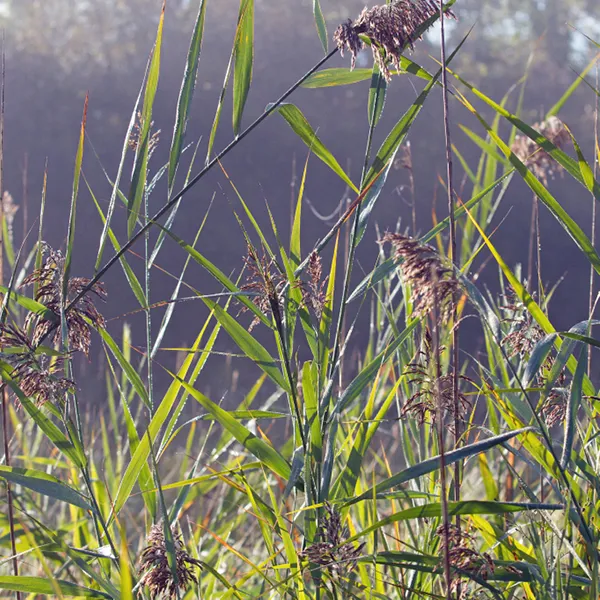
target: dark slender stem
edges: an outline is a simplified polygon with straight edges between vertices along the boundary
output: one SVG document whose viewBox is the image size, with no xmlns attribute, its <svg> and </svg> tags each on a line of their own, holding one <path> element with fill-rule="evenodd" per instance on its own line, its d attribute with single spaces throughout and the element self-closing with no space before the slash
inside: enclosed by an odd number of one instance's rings
<svg viewBox="0 0 600 600">
<path fill-rule="evenodd" d="M 237 137 L 233 140 L 173 197 L 148 221 L 144 224 L 96 274 L 72 301 L 66 309 L 66 312 L 70 311 L 85 294 L 89 292 L 92 288 L 102 277 L 135 243 L 141 236 L 166 213 L 177 204 L 189 190 L 193 187 L 219 162 L 250 133 L 278 108 L 303 82 L 338 52 L 337 47 L 320 60 L 282 95 L 276 102 L 272 104 L 249 126 Z"/>
<path fill-rule="evenodd" d="M 333 356 L 330 365 L 330 377 L 332 380 L 337 366 L 338 358 L 340 362 L 339 373 L 342 372 L 341 358 L 340 354 L 343 341 L 343 330 L 346 311 L 345 310 L 349 289 L 360 221 L 360 216 L 361 202 L 356 207 L 349 244 L 347 248 L 347 254 L 346 261 L 340 306 L 336 327 L 336 335 L 334 343 Z M 361 175 L 360 185 L 361 191 L 364 185 L 368 167 L 375 125 L 375 117 L 378 101 L 378 97 L 381 92 L 381 84 L 382 76 L 380 73 L 377 82 L 376 96 L 373 105 L 366 145 L 364 160 Z"/>
<path fill-rule="evenodd" d="M 452 575 L 451 570 L 449 552 L 450 525 L 448 507 L 446 469 L 444 414 L 445 410 L 442 400 L 441 384 L 442 380 L 439 333 L 440 322 L 438 314 L 437 292 L 431 320 L 432 344 L 432 352 L 435 364 L 436 427 L 440 465 L 440 492 L 442 527 L 443 561 L 445 585 L 445 592 L 447 600 L 451 600 Z M 432 273 L 435 281 L 435 272 Z"/>
<path fill-rule="evenodd" d="M 595 100 L 594 123 L 594 135 L 593 166 L 594 180 L 597 180 L 598 170 L 598 163 L 600 160 L 600 156 L 598 156 L 599 140 L 599 121 L 600 97 L 596 96 Z M 590 321 L 593 317 L 594 307 L 594 287 L 595 271 L 592 264 L 590 267 L 589 290 L 589 308 L 588 312 Z M 596 232 L 596 204 L 594 194 L 592 194 L 592 219 L 590 240 L 593 246 L 595 246 Z M 592 352 L 588 352 L 588 363 L 587 365 L 588 377 L 591 373 Z M 598 63 L 596 63 L 596 89 L 600 89 L 599 84 L 599 80 L 600 76 Z"/>
<path fill-rule="evenodd" d="M 537 198 L 534 192 L 530 222 L 528 257 L 527 282 L 527 289 L 528 293 L 532 294 L 534 290 L 533 287 L 533 276 L 535 233 Z"/>
<path fill-rule="evenodd" d="M 6 481 L 9 530 L 12 554 L 13 572 L 15 576 L 19 575 L 18 561 L 17 556 L 15 531 L 14 526 L 14 513 L 12 491 L 10 482 Z M 8 416 L 7 412 L 8 396 L 7 390 L 3 386 L 0 392 L 2 396 L 2 401 L 3 436 L 4 446 L 5 464 L 8 468 L 11 465 L 8 432 Z M 21 596 L 19 591 L 16 596 L 20 600 Z"/>
<path fill-rule="evenodd" d="M 4 255 L 3 251 L 4 245 L 3 233 L 4 229 L 4 211 L 3 194 L 4 138 L 5 89 L 5 78 L 6 72 L 5 68 L 4 33 L 3 29 L 1 44 L 1 70 L 0 93 L 0 283 L 4 283 Z M 7 490 L 8 517 L 12 554 L 13 552 L 13 572 L 15 576 L 19 576 L 18 561 L 16 555 L 16 543 L 14 527 L 14 521 L 13 502 L 11 485 L 8 481 L 6 482 Z M 6 466 L 10 466 L 10 451 L 8 435 L 8 416 L 7 412 L 8 396 L 5 386 L 2 386 L 0 390 L 2 397 L 3 430 L 5 461 Z M 16 592 L 16 599 L 21 600 L 22 597 L 20 592 Z"/>
<path fill-rule="evenodd" d="M 440 0 L 441 51 L 443 98 L 443 108 L 447 178 L 448 209 L 450 224 L 450 258 L 454 265 L 458 266 L 456 234 L 456 227 L 454 211 L 453 162 L 449 121 L 449 111 L 446 60 L 444 13 L 444 2 Z M 453 314 L 452 345 L 453 355 L 452 360 L 453 376 L 452 380 L 453 384 L 454 436 L 454 446 L 458 448 L 461 433 L 460 428 L 460 412 L 458 388 L 459 376 L 459 332 L 457 308 L 457 299 L 456 295 L 453 299 Z M 460 498 L 460 482 L 461 466 L 460 461 L 455 464 L 454 491 L 454 498 L 457 502 Z M 460 521 L 458 517 L 456 525 L 460 530 Z"/>
</svg>

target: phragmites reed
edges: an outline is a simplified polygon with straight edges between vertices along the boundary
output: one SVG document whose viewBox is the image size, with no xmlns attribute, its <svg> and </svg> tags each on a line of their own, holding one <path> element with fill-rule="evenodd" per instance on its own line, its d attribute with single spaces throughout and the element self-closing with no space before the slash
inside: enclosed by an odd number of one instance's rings
<svg viewBox="0 0 600 600">
<path fill-rule="evenodd" d="M 534 141 L 528 137 L 523 135 L 517 135 L 513 143 L 511 149 L 518 158 L 547 186 L 548 178 L 553 178 L 562 168 L 551 156 Z M 533 128 L 555 145 L 556 147 L 561 148 L 569 141 L 570 137 L 569 133 L 562 121 L 554 115 L 539 123 L 534 124 Z"/>
<path fill-rule="evenodd" d="M 454 431 L 456 421 L 464 421 L 470 404 L 465 395 L 459 392 L 457 405 L 454 401 L 453 387 L 453 374 L 437 376 L 432 346 L 431 334 L 427 328 L 425 333 L 423 345 L 416 360 L 408 364 L 404 373 L 410 378 L 408 382 L 418 390 L 406 401 L 401 410 L 401 417 L 411 416 L 416 418 L 419 424 L 428 422 L 435 423 L 439 417 L 443 420 L 446 415 L 452 416 L 448 425 L 449 430 Z M 466 377 L 462 375 L 461 379 L 471 381 Z M 458 414 L 454 413 L 458 404 Z M 442 414 L 438 414 L 441 410 Z"/>
<path fill-rule="evenodd" d="M 424 32 L 422 27 L 427 20 L 439 13 L 439 8 L 433 0 L 397 0 L 391 3 L 375 6 L 369 9 L 365 8 L 354 22 L 350 19 L 338 26 L 333 38 L 342 54 L 346 48 L 352 55 L 351 69 L 355 67 L 357 54 L 364 48 L 365 42 L 360 36 L 366 36 L 370 41 L 374 60 L 387 82 L 392 78 L 387 64 L 391 61 L 398 70 L 400 69 L 400 58 L 404 50 L 408 47 L 413 49 L 415 41 L 421 37 Z M 449 9 L 445 14 L 449 17 L 455 17 Z"/>
<path fill-rule="evenodd" d="M 412 237 L 396 233 L 387 233 L 380 241 L 380 243 L 390 242 L 394 250 L 394 255 L 401 267 L 403 282 L 411 286 L 414 315 L 418 317 L 428 315 L 435 307 L 438 317 L 443 321 L 448 320 L 452 311 L 452 300 L 455 294 L 460 289 L 460 285 L 453 275 L 452 269 L 445 267 L 439 255 L 432 246 L 422 244 Z"/>
<path fill-rule="evenodd" d="M 0 324 L 0 343 L 2 360 L 9 364 L 13 369 L 10 375 L 24 395 L 33 399 L 39 406 L 48 402 L 62 406 L 67 392 L 72 392 L 75 386 L 73 381 L 62 376 L 63 360 L 59 357 L 50 358 L 43 354 L 36 354 L 35 348 L 24 331 L 14 325 Z"/>
<path fill-rule="evenodd" d="M 327 300 L 326 289 L 328 278 L 323 278 L 322 269 L 322 260 L 318 253 L 313 251 L 309 257 L 307 269 L 307 273 L 309 281 L 306 283 L 300 283 L 300 287 L 304 305 L 312 308 L 317 320 L 320 320 Z"/>
<path fill-rule="evenodd" d="M 348 538 L 348 528 L 343 526 L 340 513 L 334 506 L 327 501 L 324 506 L 325 512 L 322 518 L 319 529 L 320 541 L 309 546 L 303 551 L 299 553 L 300 558 L 306 559 L 311 563 L 325 567 L 331 576 L 338 576 L 345 577 L 354 569 L 364 547 L 364 542 L 356 547 L 353 543 L 345 542 Z"/>
<path fill-rule="evenodd" d="M 252 302 L 264 313 L 267 314 L 272 311 L 274 306 L 279 306 L 280 298 L 279 292 L 283 286 L 286 280 L 278 268 L 274 259 L 270 258 L 263 252 L 263 256 L 259 256 L 257 250 L 252 246 L 248 244 L 247 254 L 244 258 L 244 262 L 248 273 L 245 283 L 240 287 L 241 290 L 252 293 Z M 250 331 L 259 323 L 259 319 L 255 318 L 250 325 L 249 329 Z M 242 312 L 248 311 L 247 306 L 242 306 Z"/>
<path fill-rule="evenodd" d="M 143 123 L 143 118 L 141 113 L 139 110 L 137 114 L 137 119 L 129 136 L 128 143 L 129 148 L 135 152 L 137 152 L 140 146 Z M 151 121 L 149 129 L 147 141 L 148 151 L 148 156 L 151 157 L 160 140 L 161 129 L 152 133 L 151 131 L 155 121 Z"/>
<path fill-rule="evenodd" d="M 44 249 L 45 258 L 41 267 L 35 270 L 23 280 L 21 287 L 38 284 L 35 299 L 53 312 L 56 319 L 60 320 L 64 274 L 64 264 L 65 260 L 61 252 L 53 249 L 45 244 Z M 89 356 L 91 333 L 87 319 L 96 327 L 103 327 L 105 323 L 104 318 L 97 309 L 89 294 L 90 290 L 101 300 L 106 300 L 106 292 L 101 282 L 96 282 L 87 293 L 80 298 L 72 309 L 66 313 L 69 347 L 71 351 L 80 351 Z M 33 330 L 32 342 L 35 346 L 48 334 L 53 327 L 53 323 L 44 316 L 34 313 L 28 313 L 24 328 Z M 68 280 L 66 291 L 67 296 L 64 300 L 64 305 L 68 305 L 75 298 L 87 287 L 91 280 L 87 278 L 73 277 Z M 54 343 L 60 342 L 60 326 L 56 328 Z"/>
<path fill-rule="evenodd" d="M 159 523 L 152 526 L 147 537 L 147 545 L 142 552 L 140 558 L 140 576 L 139 583 L 141 596 L 141 588 L 146 587 L 150 593 L 150 597 L 154 600 L 161 598 L 177 598 L 178 592 L 185 592 L 192 583 L 197 583 L 198 579 L 195 573 L 195 567 L 201 567 L 201 562 L 189 555 L 185 548 L 181 534 L 177 533 L 174 527 L 171 528 L 175 552 L 177 581 L 175 581 L 168 560 L 163 524 Z"/>
<path fill-rule="evenodd" d="M 495 564 L 488 553 L 478 551 L 474 548 L 475 542 L 474 537 L 457 526 L 450 524 L 439 526 L 436 532 L 440 538 L 448 540 L 450 545 L 449 554 L 450 564 L 454 572 L 451 591 L 454 593 L 458 592 L 458 598 L 463 599 L 477 597 L 478 589 L 472 589 L 472 580 L 469 574 L 485 581 L 494 573 Z"/>
<path fill-rule="evenodd" d="M 529 359 L 535 347 L 544 338 L 544 332 L 538 324 L 532 320 L 531 314 L 527 310 L 522 302 L 517 299 L 509 298 L 507 304 L 501 307 L 509 315 L 502 320 L 511 324 L 510 331 L 501 339 L 501 344 L 507 347 L 509 359 L 517 356 L 525 361 Z M 549 428 L 563 422 L 566 415 L 569 392 L 566 375 L 564 368 L 559 374 L 552 388 L 550 389 L 540 408 L 540 413 Z M 542 388 L 546 387 L 546 376 L 551 370 L 556 360 L 550 353 L 541 365 L 536 378 L 537 385 Z"/>
</svg>

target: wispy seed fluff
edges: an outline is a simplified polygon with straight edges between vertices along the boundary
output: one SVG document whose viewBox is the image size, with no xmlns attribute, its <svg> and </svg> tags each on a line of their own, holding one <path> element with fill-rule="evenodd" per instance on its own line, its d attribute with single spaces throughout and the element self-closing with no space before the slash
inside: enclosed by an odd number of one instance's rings
<svg viewBox="0 0 600 600">
<path fill-rule="evenodd" d="M 392 78 L 388 66 L 390 60 L 396 68 L 400 70 L 400 58 L 403 52 L 408 47 L 413 50 L 415 41 L 421 37 L 424 31 L 419 29 L 430 18 L 439 12 L 439 7 L 434 0 L 398 0 L 389 4 L 380 5 L 369 9 L 365 8 L 354 23 L 351 19 L 339 25 L 334 35 L 334 40 L 343 56 L 344 49 L 349 50 L 352 56 L 352 70 L 355 66 L 356 56 L 366 45 L 360 35 L 366 36 L 370 41 L 374 59 L 385 79 L 388 81 Z M 448 9 L 446 16 L 455 18 L 454 14 Z"/>
<path fill-rule="evenodd" d="M 549 176 L 552 179 L 557 171 L 561 171 L 561 166 L 544 150 L 534 141 L 528 137 L 523 135 L 517 135 L 511 149 L 522 162 L 547 186 Z M 563 122 L 555 116 L 552 116 L 547 119 L 539 123 L 534 124 L 533 128 L 545 137 L 557 147 L 562 149 L 569 140 L 570 136 Z"/>
<path fill-rule="evenodd" d="M 147 545 L 141 553 L 140 562 L 140 596 L 142 587 L 148 588 L 151 599 L 165 598 L 173 599 L 182 595 L 193 584 L 197 584 L 198 579 L 194 571 L 201 566 L 201 562 L 189 555 L 186 550 L 181 535 L 176 531 L 175 527 L 171 527 L 175 553 L 177 581 L 174 580 L 173 573 L 169 564 L 163 524 L 157 523 L 152 526 L 147 537 Z"/>
<path fill-rule="evenodd" d="M 450 317 L 451 301 L 455 293 L 459 291 L 460 285 L 453 275 L 451 269 L 444 266 L 439 255 L 431 246 L 422 244 L 413 238 L 397 233 L 387 233 L 380 241 L 380 243 L 390 242 L 394 250 L 394 257 L 399 261 L 402 272 L 402 280 L 411 286 L 414 316 L 425 316 L 436 308 L 438 318 L 445 321 Z"/>
</svg>

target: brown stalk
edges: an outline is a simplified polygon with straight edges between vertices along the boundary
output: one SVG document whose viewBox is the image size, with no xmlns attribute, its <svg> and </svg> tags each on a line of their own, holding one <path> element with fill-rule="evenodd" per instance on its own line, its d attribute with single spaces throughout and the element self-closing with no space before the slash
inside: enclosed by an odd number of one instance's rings
<svg viewBox="0 0 600 600">
<path fill-rule="evenodd" d="M 1 73 L 0 94 L 0 283 L 4 283 L 3 264 L 3 244 L 4 204 L 2 200 L 3 189 L 4 141 L 5 78 L 4 32 L 3 31 L 2 42 Z M 14 523 L 14 511 L 11 485 L 8 481 L 6 482 L 9 528 L 12 555 L 13 572 L 16 577 L 19 577 L 19 572 L 16 548 L 16 543 Z M 8 423 L 8 412 L 7 407 L 9 399 L 8 394 L 4 386 L 2 386 L 2 400 L 3 432 L 5 460 L 6 466 L 10 466 L 10 455 Z M 17 600 L 21 600 L 22 597 L 20 592 L 16 592 L 16 596 Z"/>
<path fill-rule="evenodd" d="M 442 72 L 442 84 L 443 108 L 447 176 L 448 211 L 450 222 L 450 260 L 454 265 L 457 261 L 456 225 L 454 211 L 453 167 L 449 120 L 448 86 L 446 66 L 447 62 L 445 41 L 444 2 L 440 0 L 439 4 L 440 12 L 440 37 Z M 452 358 L 453 378 L 454 430 L 454 448 L 458 448 L 461 434 L 459 414 L 460 404 L 458 385 L 459 385 L 459 332 L 457 306 L 457 293 L 455 292 L 452 301 Z M 457 461 L 454 470 L 454 500 L 459 502 L 460 498 L 461 473 L 462 467 L 461 461 Z M 456 522 L 457 531 L 460 535 L 461 522 L 458 516 Z M 457 597 L 460 597 L 460 588 L 457 592 Z M 447 590 L 448 598 L 451 590 Z"/>
<path fill-rule="evenodd" d="M 600 160 L 600 155 L 599 150 L 600 146 L 599 133 L 599 120 L 600 98 L 597 94 L 595 99 L 594 122 L 594 136 L 595 146 L 593 150 L 593 172 L 594 180 L 597 180 L 598 172 L 598 164 Z M 593 266 L 590 266 L 589 291 L 589 319 L 593 319 L 594 307 L 594 282 L 595 274 Z M 592 245 L 595 246 L 596 230 L 596 201 L 592 192 L 592 218 L 591 233 L 590 237 Z M 598 61 L 596 63 L 596 90 L 600 89 L 599 85 L 600 81 Z M 591 373 L 591 369 L 592 353 L 588 352 L 588 359 L 587 370 L 589 376 Z"/>
<path fill-rule="evenodd" d="M 432 277 L 434 281 L 434 306 L 430 316 L 432 343 L 432 353 L 435 364 L 435 394 L 437 402 L 437 414 L 436 425 L 439 455 L 440 459 L 440 495 L 442 514 L 443 566 L 447 600 L 452 600 L 452 579 L 450 559 L 450 525 L 448 509 L 445 444 L 444 435 L 444 412 L 443 395 L 441 387 L 442 377 L 441 368 L 439 330 L 441 323 L 438 312 L 438 287 L 435 283 L 437 278 L 437 272 L 432 268 Z"/>
</svg>

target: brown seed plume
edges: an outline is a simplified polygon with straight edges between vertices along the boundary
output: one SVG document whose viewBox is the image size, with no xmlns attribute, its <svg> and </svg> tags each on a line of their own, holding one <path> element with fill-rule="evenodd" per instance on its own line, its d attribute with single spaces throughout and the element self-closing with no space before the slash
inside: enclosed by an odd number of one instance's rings
<svg viewBox="0 0 600 600">
<path fill-rule="evenodd" d="M 414 238 L 397 233 L 387 233 L 380 241 L 380 243 L 390 242 L 394 250 L 394 255 L 400 265 L 403 281 L 410 285 L 412 293 L 413 309 L 415 316 L 424 316 L 430 313 L 435 307 L 440 319 L 446 320 L 450 317 L 452 298 L 460 289 L 459 283 L 453 276 L 452 270 L 444 266 L 439 255 L 431 246 L 422 244 Z"/>
<path fill-rule="evenodd" d="M 439 12 L 439 6 L 432 0 L 397 0 L 391 3 L 375 6 L 370 9 L 365 8 L 354 22 L 349 19 L 344 23 L 340 24 L 334 35 L 334 39 L 341 53 L 346 49 L 352 54 L 352 70 L 355 66 L 357 54 L 364 48 L 365 43 L 360 36 L 366 36 L 370 41 L 374 59 L 387 82 L 392 78 L 387 64 L 391 61 L 398 70 L 400 69 L 400 57 L 406 48 L 414 49 L 414 43 L 425 32 L 421 30 L 422 25 L 430 18 Z M 449 17 L 455 17 L 449 9 L 445 14 Z"/>
<path fill-rule="evenodd" d="M 319 530 L 321 540 L 309 546 L 303 551 L 299 553 L 300 558 L 305 559 L 312 563 L 325 567 L 331 576 L 339 576 L 344 577 L 354 569 L 363 549 L 364 543 L 356 546 L 352 543 L 345 542 L 348 538 L 348 529 L 342 525 L 341 515 L 334 506 L 327 502 L 324 507 L 325 511 Z"/>
<path fill-rule="evenodd" d="M 35 300 L 46 306 L 60 319 L 64 273 L 64 258 L 61 252 L 44 245 L 44 252 L 45 258 L 41 267 L 35 270 L 23 280 L 21 287 L 37 284 L 38 288 L 35 296 Z M 85 319 L 89 319 L 95 326 L 104 327 L 105 320 L 95 306 L 92 298 L 88 292 L 77 303 L 66 315 L 68 334 L 69 348 L 73 351 L 81 351 L 88 357 L 91 339 L 90 327 Z M 30 312 L 25 323 L 25 329 L 33 328 L 32 344 L 37 345 L 51 329 L 52 323 L 43 316 Z M 89 278 L 71 277 L 67 284 L 67 297 L 63 300 L 66 306 L 91 282 Z M 101 301 L 106 299 L 106 291 L 101 283 L 97 283 L 92 286 L 91 290 Z M 60 341 L 61 327 L 57 326 L 54 338 L 55 344 Z"/>
<path fill-rule="evenodd" d="M 142 552 L 140 558 L 140 587 L 147 587 L 151 598 L 177 598 L 178 592 L 184 592 L 194 583 L 198 581 L 194 567 L 201 567 L 201 562 L 189 555 L 185 548 L 181 535 L 172 527 L 172 533 L 175 550 L 177 582 L 175 582 L 171 568 L 168 563 L 166 543 L 164 533 L 164 527 L 161 522 L 152 526 L 147 537 L 147 545 Z"/>
<path fill-rule="evenodd" d="M 517 157 L 529 167 L 536 177 L 538 177 L 546 186 L 549 178 L 553 178 L 556 173 L 561 171 L 562 167 L 544 150 L 535 142 L 528 137 L 523 135 L 517 135 L 513 143 L 511 149 Z M 556 146 L 561 149 L 569 140 L 570 136 L 562 121 L 554 115 L 544 121 L 534 124 L 532 128 L 540 133 Z"/>
</svg>

